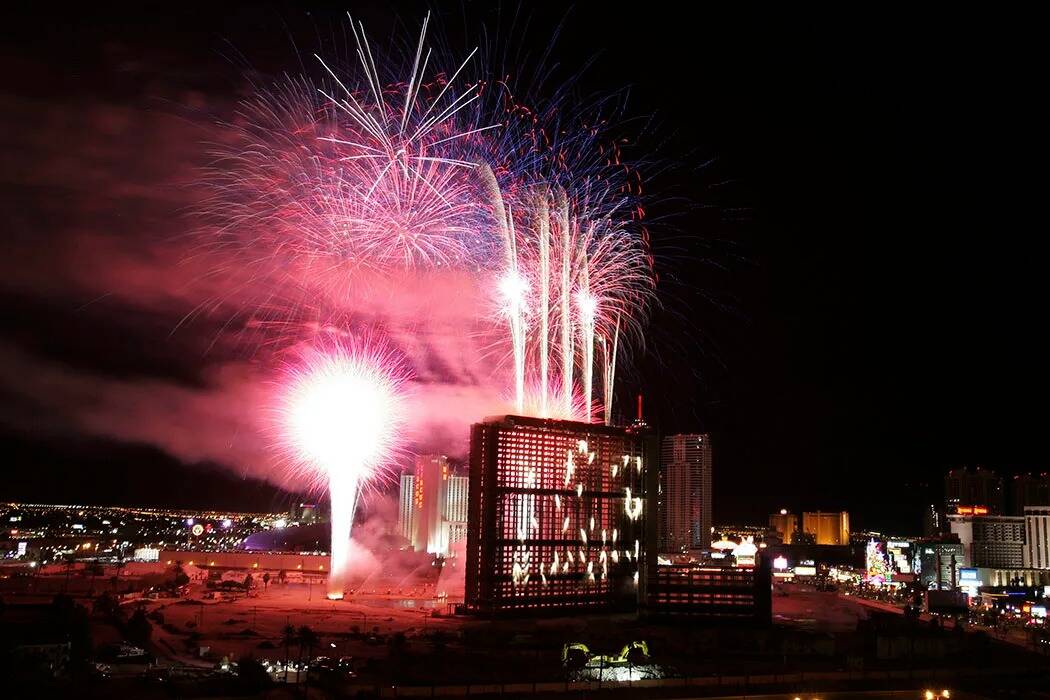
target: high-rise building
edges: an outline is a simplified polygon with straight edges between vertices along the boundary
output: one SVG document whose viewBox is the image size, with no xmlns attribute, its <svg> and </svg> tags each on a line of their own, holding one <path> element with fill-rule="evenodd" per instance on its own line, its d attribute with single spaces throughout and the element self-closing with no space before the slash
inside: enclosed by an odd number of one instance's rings
<svg viewBox="0 0 1050 700">
<path fill-rule="evenodd" d="M 798 529 L 798 519 L 796 514 L 789 513 L 785 508 L 778 513 L 769 515 L 769 523 L 770 529 L 774 530 L 784 544 L 791 544 L 794 536 Z"/>
<path fill-rule="evenodd" d="M 1025 529 L 1025 518 L 1014 516 L 978 515 L 957 515 L 948 515 L 949 530 L 957 536 L 963 547 L 964 555 L 964 565 L 968 567 L 982 567 L 998 569 L 1021 569 L 1024 565 Z"/>
<path fill-rule="evenodd" d="M 1043 473 L 1038 475 L 1028 474 L 1017 475 L 1013 477 L 1011 485 L 1011 514 L 1023 516 L 1027 506 L 1050 506 L 1050 473 Z"/>
<path fill-rule="evenodd" d="M 443 526 L 443 515 L 447 506 L 447 488 L 449 473 L 449 465 L 446 457 L 439 455 L 417 455 L 415 463 L 416 486 L 422 493 L 422 502 L 417 525 L 417 538 L 412 542 L 415 550 L 436 554 L 443 554 L 447 552 L 446 530 Z"/>
<path fill-rule="evenodd" d="M 399 501 L 397 529 L 399 535 L 405 539 L 414 547 L 414 542 L 416 538 L 418 514 L 422 506 L 422 494 L 418 493 L 418 500 L 416 490 L 416 478 L 414 472 L 403 472 L 400 476 Z"/>
<path fill-rule="evenodd" d="M 465 598 L 469 610 L 486 615 L 597 610 L 634 609 L 638 603 L 640 576 L 646 555 L 646 466 L 657 457 L 651 438 L 611 426 L 514 416 L 492 417 L 471 427 L 466 585 Z"/>
<path fill-rule="evenodd" d="M 460 474 L 453 471 L 449 474 L 446 489 L 446 498 L 443 513 L 443 525 L 445 529 L 446 552 L 451 545 L 465 541 L 467 532 L 468 512 L 469 477 L 465 474 Z"/>
<path fill-rule="evenodd" d="M 923 509 L 923 537 L 932 538 L 942 533 L 942 517 L 935 504 L 930 504 Z"/>
<path fill-rule="evenodd" d="M 691 548 L 706 547 L 711 544 L 712 512 L 712 454 L 709 434 L 678 434 L 664 437 L 661 450 L 660 483 L 661 530 L 660 547 L 663 551 L 676 552 Z"/>
<path fill-rule="evenodd" d="M 408 540 L 413 549 L 439 555 L 447 555 L 450 543 L 465 539 L 467 508 L 467 477 L 453 472 L 446 457 L 439 455 L 418 455 L 416 459 L 412 471 L 401 474 L 398 526 L 398 533 Z"/>
<path fill-rule="evenodd" d="M 962 468 L 950 470 L 945 478 L 945 512 L 950 515 L 956 514 L 996 515 L 1002 513 L 1003 499 L 1002 480 L 992 471 L 979 466 L 973 470 Z"/>
<path fill-rule="evenodd" d="M 1038 506 L 1027 506 L 1024 511 L 1025 542 L 1023 564 L 1025 568 L 1042 569 L 1050 569 L 1050 507 Z"/>
<path fill-rule="evenodd" d="M 802 527 L 803 532 L 811 534 L 814 538 L 817 545 L 848 545 L 850 541 L 849 513 L 845 511 L 837 512 L 803 512 Z"/>
</svg>

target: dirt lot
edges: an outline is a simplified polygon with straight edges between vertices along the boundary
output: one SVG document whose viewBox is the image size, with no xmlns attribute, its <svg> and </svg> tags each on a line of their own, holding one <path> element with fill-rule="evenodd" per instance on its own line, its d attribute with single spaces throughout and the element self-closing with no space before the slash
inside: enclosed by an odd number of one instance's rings
<svg viewBox="0 0 1050 700">
<path fill-rule="evenodd" d="M 204 600 L 206 589 L 198 585 L 191 587 L 190 596 L 176 601 L 158 601 L 150 605 L 150 611 L 158 610 L 163 615 L 164 626 L 156 626 L 154 640 L 161 644 L 166 642 L 182 661 L 197 647 L 209 647 L 212 654 L 219 657 L 239 658 L 250 655 L 258 658 L 283 659 L 282 631 L 286 625 L 310 627 L 321 639 L 315 654 L 364 657 L 385 655 L 386 646 L 367 639 L 372 635 L 384 636 L 397 632 L 405 633 L 408 638 L 440 629 L 452 633 L 462 624 L 461 620 L 441 616 L 446 610 L 445 605 L 435 606 L 434 601 L 402 598 L 377 594 L 358 595 L 338 602 L 325 599 L 323 587 L 304 584 L 272 584 L 251 597 L 236 594 L 228 599 Z"/>
</svg>

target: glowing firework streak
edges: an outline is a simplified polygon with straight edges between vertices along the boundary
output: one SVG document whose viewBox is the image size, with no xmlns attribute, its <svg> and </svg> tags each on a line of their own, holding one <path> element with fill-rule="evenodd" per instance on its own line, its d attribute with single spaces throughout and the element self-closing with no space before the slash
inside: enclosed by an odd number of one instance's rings
<svg viewBox="0 0 1050 700">
<path fill-rule="evenodd" d="M 619 341 L 620 320 L 617 316 L 611 341 L 603 337 L 601 341 L 603 352 L 603 373 L 602 373 L 604 422 L 607 426 L 611 424 L 613 400 L 613 393 L 615 382 L 616 361 Z M 615 465 L 613 475 L 615 478 Z"/>
<path fill-rule="evenodd" d="M 292 453 L 295 467 L 315 486 L 327 485 L 331 506 L 331 561 L 328 588 L 329 599 L 342 599 L 348 571 L 350 538 L 356 506 L 362 490 L 390 461 L 403 425 L 402 408 L 402 388 L 408 377 L 402 365 L 388 352 L 366 340 L 359 344 L 312 351 L 301 364 L 290 369 L 282 405 L 284 437 L 287 449 Z"/>
<path fill-rule="evenodd" d="M 504 195 L 490 167 L 479 166 L 482 184 L 503 243 L 503 266 L 499 284 L 503 314 L 507 316 L 514 362 L 516 404 L 545 417 L 557 416 L 590 422 L 594 419 L 596 343 L 602 344 L 599 375 L 603 400 L 602 421 L 610 423 L 621 331 L 625 322 L 637 333 L 639 316 L 645 313 L 650 291 L 642 249 L 628 230 L 607 220 L 597 221 L 575 215 L 572 208 L 584 205 L 569 200 L 565 188 L 555 187 L 553 208 L 547 184 L 532 187 L 527 196 L 517 199 L 519 219 L 510 212 L 510 195 Z M 552 348 L 561 352 L 561 395 L 555 409 L 551 404 L 552 389 L 550 367 Z M 558 306 L 560 341 L 551 348 L 552 292 L 560 295 Z M 537 376 L 526 401 L 523 397 L 526 376 Z M 580 371 L 578 392 L 574 383 L 576 367 Z M 539 367 L 526 365 L 536 359 Z M 526 325 L 526 316 L 536 321 Z"/>
<path fill-rule="evenodd" d="M 549 365 L 549 281 L 550 277 L 549 204 L 545 186 L 536 195 L 537 220 L 539 240 L 540 307 L 539 311 L 540 327 L 540 350 L 541 416 L 548 417 Z"/>
<path fill-rule="evenodd" d="M 558 188 L 555 193 L 556 206 L 559 226 L 562 235 L 561 250 L 560 298 L 561 302 L 560 318 L 562 366 L 561 373 L 564 410 L 566 414 L 571 414 L 572 406 L 572 398 L 573 350 L 572 343 L 570 297 L 571 292 L 570 263 L 569 251 L 571 238 L 569 223 L 569 207 L 566 193 L 563 188 Z"/>
<path fill-rule="evenodd" d="M 585 422 L 591 422 L 592 411 L 594 348 L 595 315 L 597 311 L 597 303 L 587 290 L 587 284 L 586 261 L 581 273 L 583 289 L 578 295 L 579 325 L 583 375 L 583 390 L 585 406 Z"/>
<path fill-rule="evenodd" d="M 512 213 L 505 207 L 503 196 L 498 183 L 490 167 L 484 163 L 478 169 L 481 182 L 503 241 L 506 259 L 504 276 L 500 281 L 500 289 L 505 303 L 504 310 L 507 315 L 511 336 L 513 352 L 515 387 L 515 404 L 518 413 L 524 413 L 525 387 L 525 330 L 523 318 L 527 285 L 518 272 L 517 246 Z"/>
</svg>

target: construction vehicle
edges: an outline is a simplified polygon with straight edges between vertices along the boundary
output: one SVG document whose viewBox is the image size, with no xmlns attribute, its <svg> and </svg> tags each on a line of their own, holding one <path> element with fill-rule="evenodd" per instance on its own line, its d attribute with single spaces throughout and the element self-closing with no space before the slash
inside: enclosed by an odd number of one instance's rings
<svg viewBox="0 0 1050 700">
<path fill-rule="evenodd" d="M 648 644 L 644 641 L 632 641 L 624 646 L 618 655 L 594 655 L 585 644 L 577 642 L 564 645 L 562 657 L 563 665 L 569 668 L 580 669 L 585 668 L 596 669 L 609 668 L 644 663 L 648 660 L 649 654 Z"/>
</svg>

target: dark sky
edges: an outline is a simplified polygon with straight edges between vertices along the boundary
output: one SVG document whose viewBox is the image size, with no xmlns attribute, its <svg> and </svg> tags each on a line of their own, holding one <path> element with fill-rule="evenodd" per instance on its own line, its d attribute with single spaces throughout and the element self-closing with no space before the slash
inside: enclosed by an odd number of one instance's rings
<svg viewBox="0 0 1050 700">
<path fill-rule="evenodd" d="M 850 509 L 855 526 L 917 531 L 919 504 L 940 494 L 940 477 L 951 466 L 982 463 L 1007 473 L 1046 469 L 1047 388 L 1041 208 L 1045 186 L 1045 116 L 1036 50 L 1024 20 L 930 15 L 722 14 L 680 3 L 578 3 L 569 11 L 470 2 L 436 6 L 453 47 L 478 44 L 480 23 L 535 61 L 564 19 L 552 56 L 566 76 L 595 60 L 579 79 L 580 92 L 631 89 L 628 114 L 653 120 L 637 149 L 662 166 L 649 183 L 663 302 L 650 328 L 648 354 L 620 376 L 624 403 L 639 389 L 645 392 L 651 420 L 665 431 L 709 430 L 715 439 L 715 521 L 757 521 L 776 508 Z M 0 439 L 9 444 L 0 496 L 68 501 L 69 487 L 53 498 L 45 475 L 74 482 L 83 500 L 185 499 L 159 487 L 142 462 L 181 475 L 180 463 L 221 462 L 226 448 L 235 472 L 260 474 L 258 448 L 236 442 L 243 426 L 225 410 L 255 397 L 238 368 L 245 349 L 223 336 L 228 317 L 178 324 L 193 305 L 182 255 L 165 247 L 178 236 L 210 122 L 227 116 L 242 92 L 244 62 L 268 74 L 297 70 L 295 45 L 307 54 L 341 22 L 337 9 L 255 8 L 217 3 L 11 16 L 1 47 L 7 77 L 0 89 L 0 146 L 4 154 L 0 211 L 12 249 L 3 258 Z M 417 26 L 426 4 L 349 3 L 375 38 Z M 255 508 L 262 487 L 255 483 L 231 497 Z M 187 481 L 221 468 L 183 469 Z"/>
</svg>

